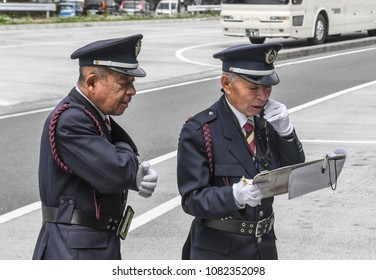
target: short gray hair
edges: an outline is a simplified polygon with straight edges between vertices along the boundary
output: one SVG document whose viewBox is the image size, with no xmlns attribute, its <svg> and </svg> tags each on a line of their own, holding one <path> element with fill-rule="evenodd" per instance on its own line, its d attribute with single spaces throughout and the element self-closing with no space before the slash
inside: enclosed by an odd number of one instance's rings
<svg viewBox="0 0 376 280">
<path fill-rule="evenodd" d="M 79 73 L 78 84 L 82 86 L 88 74 L 93 74 L 97 75 L 100 79 L 106 79 L 112 72 L 111 70 L 106 68 L 107 67 L 95 66 L 81 66 L 79 69 Z"/>
<path fill-rule="evenodd" d="M 222 75 L 226 76 L 231 79 L 231 80 L 233 83 L 236 82 L 239 77 L 236 73 L 228 72 L 223 72 Z"/>
</svg>

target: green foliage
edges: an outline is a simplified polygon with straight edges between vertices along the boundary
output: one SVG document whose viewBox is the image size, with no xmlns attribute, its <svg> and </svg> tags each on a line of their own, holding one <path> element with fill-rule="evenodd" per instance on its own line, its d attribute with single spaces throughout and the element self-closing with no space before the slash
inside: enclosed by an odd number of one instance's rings
<svg viewBox="0 0 376 280">
<path fill-rule="evenodd" d="M 3 24 L 7 24 L 9 22 L 10 18 L 6 15 L 1 15 L 0 13 L 0 25 Z"/>
<path fill-rule="evenodd" d="M 189 13 L 182 13 L 175 16 L 161 15 L 157 16 L 157 15 L 142 16 L 138 15 L 111 15 L 107 14 L 103 15 L 89 15 L 72 17 L 68 18 L 66 17 L 51 16 L 50 18 L 46 18 L 45 15 L 37 15 L 39 16 L 29 14 L 18 17 L 14 14 L 10 15 L 0 14 L 0 25 L 17 24 L 39 24 L 58 23 L 81 22 L 89 22 L 112 21 L 142 20 L 163 19 L 186 18 L 196 18 L 215 17 L 219 17 L 219 12 L 209 12 L 207 13 L 202 13 L 193 15 Z"/>
</svg>

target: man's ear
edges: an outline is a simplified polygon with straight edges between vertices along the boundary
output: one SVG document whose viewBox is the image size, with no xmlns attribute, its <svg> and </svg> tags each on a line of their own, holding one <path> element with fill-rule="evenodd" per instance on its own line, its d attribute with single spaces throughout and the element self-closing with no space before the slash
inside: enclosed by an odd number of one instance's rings
<svg viewBox="0 0 376 280">
<path fill-rule="evenodd" d="M 226 75 L 222 75 L 221 78 L 221 85 L 224 91 L 227 93 L 229 92 L 229 89 L 231 85 L 231 79 L 230 77 Z"/>
<path fill-rule="evenodd" d="M 96 84 L 98 80 L 98 79 L 97 75 L 93 74 L 88 74 L 90 75 L 87 75 L 85 82 L 85 84 L 87 88 L 90 92 L 94 92 L 95 90 Z"/>
</svg>

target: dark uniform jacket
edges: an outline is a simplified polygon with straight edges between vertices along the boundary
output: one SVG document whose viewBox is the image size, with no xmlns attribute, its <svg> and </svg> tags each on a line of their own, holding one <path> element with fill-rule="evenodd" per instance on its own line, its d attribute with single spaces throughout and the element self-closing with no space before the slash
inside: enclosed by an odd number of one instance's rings
<svg viewBox="0 0 376 280">
<path fill-rule="evenodd" d="M 294 131 L 289 140 L 281 138 L 267 122 L 255 116 L 255 136 L 257 153 L 260 157 L 257 164 L 253 161 L 249 147 L 236 118 L 227 104 L 224 95 L 219 100 L 206 110 L 197 114 L 184 125 L 180 134 L 177 161 L 177 177 L 179 191 L 182 197 L 182 207 L 185 212 L 195 217 L 192 223 L 189 234 L 183 249 L 182 259 L 278 259 L 273 228 L 268 234 L 259 237 L 236 234 L 210 228 L 202 224 L 203 219 L 216 219 L 229 218 L 256 222 L 269 217 L 273 212 L 273 197 L 263 199 L 261 204 L 256 207 L 247 206 L 239 211 L 234 201 L 232 185 L 238 182 L 244 176 L 249 179 L 254 177 L 259 171 L 266 169 L 270 170 L 283 166 L 304 162 L 305 158 L 302 147 Z M 210 175 L 208 160 L 208 152 L 205 147 L 202 127 L 206 122 L 211 130 L 212 144 L 213 176 Z"/>
<path fill-rule="evenodd" d="M 44 126 L 41 141 L 39 171 L 39 188 L 42 205 L 57 208 L 57 222 L 43 222 L 32 259 L 121 259 L 119 238 L 114 231 L 108 231 L 70 223 L 74 211 L 78 210 L 92 218 L 101 219 L 105 216 L 116 217 L 122 217 L 128 189 L 132 188 L 136 189 L 135 184 L 138 167 L 137 150 L 132 140 L 123 129 L 113 120 L 111 136 L 100 114 L 76 89 L 72 89 L 68 96 L 64 99 L 48 117 Z M 64 104 L 69 104 L 69 108 L 62 111 L 56 122 L 54 140 L 49 136 L 51 118 L 56 117 L 57 111 Z M 63 170 L 54 159 L 50 144 L 55 144 L 57 154 L 60 159 L 70 170 Z"/>
</svg>

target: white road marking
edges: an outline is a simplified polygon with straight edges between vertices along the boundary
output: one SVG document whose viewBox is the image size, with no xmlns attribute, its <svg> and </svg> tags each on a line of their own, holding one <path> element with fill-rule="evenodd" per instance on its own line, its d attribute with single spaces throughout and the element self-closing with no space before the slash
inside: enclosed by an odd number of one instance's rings
<svg viewBox="0 0 376 280">
<path fill-rule="evenodd" d="M 363 84 L 350 88 L 331 94 L 323 97 L 306 103 L 295 107 L 290 109 L 289 108 L 289 113 L 292 113 L 312 106 L 329 100 L 351 92 L 365 88 L 369 86 L 374 85 L 376 84 L 376 80 L 374 81 Z"/>
<path fill-rule="evenodd" d="M 41 203 L 42 202 L 38 201 L 37 202 L 30 204 L 12 211 L 7 213 L 0 216 L 0 224 L 3 223 L 7 222 L 13 219 L 18 218 L 25 215 L 29 213 L 40 209 L 41 207 Z"/>
<path fill-rule="evenodd" d="M 373 48 L 369 48 L 358 50 L 356 50 L 339 53 L 328 55 L 307 59 L 303 59 L 280 64 L 277 62 L 275 66 L 276 68 L 281 67 L 304 63 L 322 60 L 325 60 L 331 58 L 359 53 L 376 50 L 376 47 L 371 47 Z M 191 50 L 218 44 L 223 43 L 227 43 L 227 41 L 225 42 L 219 42 L 196 45 L 195 45 L 181 49 L 175 52 L 175 56 L 182 61 L 193 64 L 198 65 L 218 68 L 222 67 L 219 65 L 209 64 L 195 61 L 193 60 L 188 59 L 182 54 L 185 52 Z"/>
<path fill-rule="evenodd" d="M 375 145 L 376 143 L 376 141 L 358 140 L 360 141 L 344 140 L 322 140 L 316 139 L 318 140 L 309 139 L 303 140 L 305 139 L 301 140 L 299 140 L 303 143 L 309 143 L 328 144 L 346 144 L 355 145 Z"/>
<path fill-rule="evenodd" d="M 152 209 L 134 218 L 130 227 L 129 232 L 133 231 L 134 230 L 155 219 L 180 205 L 181 200 L 181 196 L 176 196 L 176 197 Z"/>
</svg>

